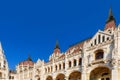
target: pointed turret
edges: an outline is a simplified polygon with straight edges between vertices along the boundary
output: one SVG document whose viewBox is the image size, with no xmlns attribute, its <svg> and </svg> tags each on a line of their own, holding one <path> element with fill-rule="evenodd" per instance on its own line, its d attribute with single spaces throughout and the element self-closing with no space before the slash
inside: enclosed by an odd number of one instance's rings
<svg viewBox="0 0 120 80">
<path fill-rule="evenodd" d="M 109 15 L 107 20 L 106 23 L 107 23 L 113 20 L 115 21 L 115 19 L 112 12 L 112 6 L 109 11 Z"/>
<path fill-rule="evenodd" d="M 106 22 L 105 29 L 103 30 L 107 30 L 107 31 L 111 29 L 113 31 L 109 31 L 110 33 L 113 32 L 116 27 L 116 22 L 112 12 L 112 8 L 110 8 L 108 18 Z"/>
<path fill-rule="evenodd" d="M 28 61 L 32 61 L 32 60 L 29 54 L 27 60 Z"/>
<path fill-rule="evenodd" d="M 57 39 L 56 44 L 54 49 L 57 49 L 55 48 L 60 49 L 59 46 L 58 40 Z"/>
<path fill-rule="evenodd" d="M 56 42 L 56 44 L 54 50 L 54 52 L 55 54 L 60 53 L 60 48 L 58 43 L 58 39 Z"/>
</svg>

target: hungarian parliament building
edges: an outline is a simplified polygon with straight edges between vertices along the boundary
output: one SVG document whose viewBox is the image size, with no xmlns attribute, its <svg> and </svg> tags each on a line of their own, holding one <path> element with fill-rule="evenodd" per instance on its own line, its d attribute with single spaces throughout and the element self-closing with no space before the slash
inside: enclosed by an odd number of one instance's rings
<svg viewBox="0 0 120 80">
<path fill-rule="evenodd" d="M 22 62 L 18 63 L 16 67 L 16 70 L 14 71 L 9 70 L 8 63 L 3 51 L 1 43 L 0 46 L 0 80 L 120 80 L 120 25 L 116 25 L 116 22 L 112 12 L 112 9 L 110 8 L 109 14 L 103 30 L 99 30 L 95 33 L 93 37 L 76 44 L 70 47 L 63 53 L 61 53 L 59 45 L 57 40 L 54 50 L 53 48 L 53 53 L 49 56 L 49 60 L 50 61 L 46 62 L 43 60 L 38 59 L 36 62 L 33 62 L 29 55 L 28 58 Z"/>
</svg>

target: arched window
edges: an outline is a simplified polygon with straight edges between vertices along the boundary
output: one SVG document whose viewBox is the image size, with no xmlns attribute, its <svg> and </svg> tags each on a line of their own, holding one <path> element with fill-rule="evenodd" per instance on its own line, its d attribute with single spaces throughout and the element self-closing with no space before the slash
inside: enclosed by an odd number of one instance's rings
<svg viewBox="0 0 120 80">
<path fill-rule="evenodd" d="M 71 66 L 71 61 L 69 61 L 69 69 Z"/>
<path fill-rule="evenodd" d="M 103 50 L 97 50 L 95 53 L 95 58 L 96 60 L 101 59 L 103 58 L 104 54 Z"/>
<path fill-rule="evenodd" d="M 77 62 L 75 58 L 74 61 L 74 66 L 76 66 Z"/>
</svg>

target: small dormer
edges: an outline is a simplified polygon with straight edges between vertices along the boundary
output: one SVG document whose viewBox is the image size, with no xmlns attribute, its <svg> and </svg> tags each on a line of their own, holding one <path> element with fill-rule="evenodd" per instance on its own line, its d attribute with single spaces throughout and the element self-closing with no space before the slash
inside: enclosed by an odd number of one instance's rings
<svg viewBox="0 0 120 80">
<path fill-rule="evenodd" d="M 112 12 L 112 8 L 110 8 L 109 13 L 109 15 L 105 25 L 104 31 L 111 34 L 113 33 L 116 27 L 116 22 Z"/>
</svg>

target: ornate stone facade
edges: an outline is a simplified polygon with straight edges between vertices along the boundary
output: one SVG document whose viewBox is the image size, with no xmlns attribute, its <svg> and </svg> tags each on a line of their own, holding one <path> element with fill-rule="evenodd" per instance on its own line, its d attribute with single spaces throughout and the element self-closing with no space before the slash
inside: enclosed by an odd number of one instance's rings
<svg viewBox="0 0 120 80">
<path fill-rule="evenodd" d="M 95 35 L 91 38 L 81 42 L 77 44 L 70 47 L 65 53 L 61 53 L 60 48 L 57 42 L 53 52 L 50 56 L 48 62 L 44 62 L 43 60 L 38 59 L 37 62 L 32 62 L 32 60 L 30 57 L 26 60 L 24 62 L 20 62 L 16 67 L 16 73 L 9 73 L 9 78 L 13 78 L 9 80 L 120 80 L 120 25 L 116 25 L 114 16 L 112 14 L 112 10 L 110 9 L 109 15 L 105 25 L 105 27 L 103 31 L 102 30 L 98 30 Z M 7 71 L 8 73 L 8 68 Z"/>
</svg>

